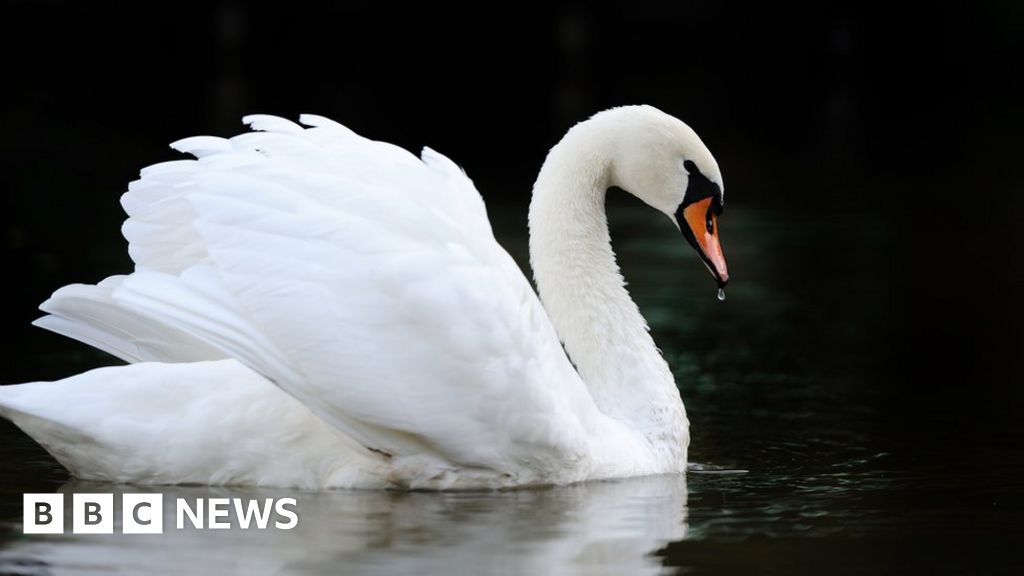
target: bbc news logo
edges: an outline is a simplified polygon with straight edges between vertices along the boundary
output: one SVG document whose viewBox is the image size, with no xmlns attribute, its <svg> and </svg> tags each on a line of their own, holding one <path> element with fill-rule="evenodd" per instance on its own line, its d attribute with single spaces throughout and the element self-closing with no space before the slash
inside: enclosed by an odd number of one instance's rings
<svg viewBox="0 0 1024 576">
<path fill-rule="evenodd" d="M 233 528 L 266 530 L 270 528 L 289 531 L 298 525 L 297 503 L 294 498 L 243 499 L 239 498 L 198 498 L 191 501 L 178 497 L 175 501 L 175 529 L 182 530 L 187 528 L 216 530 Z M 76 493 L 72 495 L 71 525 L 73 534 L 114 534 L 116 511 L 113 493 Z M 120 517 L 121 532 L 125 534 L 160 534 L 164 532 L 163 494 L 158 493 L 126 493 L 121 495 Z M 55 493 L 25 493 L 23 497 L 23 534 L 63 534 L 65 530 L 65 494 Z"/>
</svg>

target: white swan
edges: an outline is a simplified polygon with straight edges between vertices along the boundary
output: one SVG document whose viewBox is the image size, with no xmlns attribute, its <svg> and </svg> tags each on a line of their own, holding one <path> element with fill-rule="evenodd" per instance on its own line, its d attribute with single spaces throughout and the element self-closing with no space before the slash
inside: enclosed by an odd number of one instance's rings
<svg viewBox="0 0 1024 576">
<path fill-rule="evenodd" d="M 577 125 L 551 150 L 535 184 L 529 217 L 531 257 L 540 296 L 492 234 L 482 199 L 464 173 L 444 156 L 425 148 L 422 160 L 393 145 L 368 140 L 323 117 L 301 116 L 306 128 L 274 116 L 250 116 L 244 120 L 257 131 L 226 139 L 195 136 L 172 145 L 197 157 L 146 167 L 121 200 L 129 217 L 122 228 L 137 269 L 94 285 L 67 285 L 45 302 L 37 325 L 93 345 L 133 364 L 97 370 L 56 382 L 0 387 L 0 413 L 13 421 L 78 477 L 121 482 L 434 489 L 514 486 L 685 471 L 689 424 L 675 383 L 624 283 L 611 247 L 604 207 L 606 189 L 617 185 L 672 218 L 722 286 L 729 280 L 716 229 L 722 206 L 722 179 L 715 159 L 688 125 L 652 107 L 635 106 L 607 110 Z"/>
</svg>

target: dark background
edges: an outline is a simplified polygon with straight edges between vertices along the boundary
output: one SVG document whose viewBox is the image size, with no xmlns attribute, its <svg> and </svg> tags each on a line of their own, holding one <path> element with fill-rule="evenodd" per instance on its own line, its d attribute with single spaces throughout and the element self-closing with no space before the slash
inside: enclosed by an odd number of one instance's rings
<svg viewBox="0 0 1024 576">
<path fill-rule="evenodd" d="M 240 116 L 257 111 L 291 117 L 307 111 L 331 117 L 365 135 L 416 150 L 428 144 L 463 164 L 494 211 L 524 219 L 530 187 L 546 151 L 574 123 L 609 106 L 647 102 L 684 119 L 701 134 L 723 168 L 730 211 L 759 210 L 775 214 L 779 227 L 833 227 L 838 240 L 809 259 L 795 253 L 773 254 L 773 273 L 807 295 L 807 311 L 790 319 L 804 337 L 800 347 L 784 352 L 797 358 L 821 353 L 822 337 L 849 330 L 847 354 L 834 356 L 888 375 L 872 382 L 888 415 L 882 425 L 933 443 L 967 426 L 984 442 L 1019 438 L 1022 267 L 1020 263 L 1022 111 L 1020 90 L 1024 3 L 977 2 L 910 10 L 891 3 L 789 7 L 702 2 L 630 2 L 610 11 L 579 5 L 520 11 L 509 5 L 448 12 L 376 2 L 323 2 L 281 2 L 278 8 L 256 8 L 239 2 L 167 3 L 145 8 L 70 2 L 6 2 L 0 6 L 0 127 L 0 218 L 6 296 L 1 381 L 14 382 L 66 376 L 66 357 L 102 364 L 94 351 L 29 326 L 39 303 L 65 282 L 92 282 L 131 270 L 120 227 L 119 196 L 144 165 L 177 157 L 166 144 L 185 136 L 206 133 L 227 136 L 241 130 Z M 823 274 L 849 277 L 845 289 L 813 290 Z M 881 239 L 869 245 L 857 244 L 865 233 Z M 734 285 L 744 282 L 744 270 L 734 269 Z M 722 225 L 729 253 L 727 213 Z"/>
</svg>

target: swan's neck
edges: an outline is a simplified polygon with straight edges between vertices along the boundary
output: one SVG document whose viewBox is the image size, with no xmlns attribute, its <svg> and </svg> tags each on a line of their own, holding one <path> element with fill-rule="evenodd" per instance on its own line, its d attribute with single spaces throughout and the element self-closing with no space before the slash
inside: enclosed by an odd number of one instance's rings
<svg viewBox="0 0 1024 576">
<path fill-rule="evenodd" d="M 670 371 L 648 332 L 647 324 L 627 291 L 612 249 L 605 209 L 606 190 L 615 183 L 613 162 L 615 138 L 601 127 L 583 123 L 575 127 L 549 153 L 534 188 L 529 217 L 531 262 L 541 299 L 567 351 L 600 410 L 609 416 L 650 432 L 686 422 L 680 396 Z"/>
</svg>

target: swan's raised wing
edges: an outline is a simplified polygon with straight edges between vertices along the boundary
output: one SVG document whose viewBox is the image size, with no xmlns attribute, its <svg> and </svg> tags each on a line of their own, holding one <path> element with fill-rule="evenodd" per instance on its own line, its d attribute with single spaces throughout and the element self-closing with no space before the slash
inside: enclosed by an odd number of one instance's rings
<svg viewBox="0 0 1024 576">
<path fill-rule="evenodd" d="M 367 140 L 322 117 L 303 116 L 307 129 L 280 118 L 257 116 L 245 119 L 259 130 L 227 140 L 209 137 L 189 138 L 174 145 L 198 158 L 148 167 L 122 199 L 129 218 L 123 227 L 137 271 L 104 287 L 75 286 L 69 294 L 89 304 L 90 317 L 60 298 L 60 290 L 43 308 L 58 317 L 41 322 L 70 335 L 123 321 L 95 311 L 108 305 L 132 323 L 112 327 L 117 334 L 107 349 L 139 347 L 128 359 L 194 360 L 196 355 L 236 357 L 278 384 L 334 426 L 375 451 L 392 456 L 433 455 L 462 466 L 507 470 L 565 468 L 586 458 L 588 430 L 598 416 L 587 391 L 568 361 L 530 283 L 492 235 L 482 199 L 464 173 L 444 156 L 425 149 L 422 160 L 393 145 Z M 91 343 L 103 340 L 102 334 L 88 333 Z M 133 342 L 133 330 L 145 337 Z"/>
</svg>

